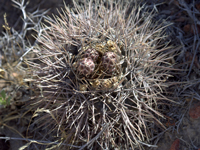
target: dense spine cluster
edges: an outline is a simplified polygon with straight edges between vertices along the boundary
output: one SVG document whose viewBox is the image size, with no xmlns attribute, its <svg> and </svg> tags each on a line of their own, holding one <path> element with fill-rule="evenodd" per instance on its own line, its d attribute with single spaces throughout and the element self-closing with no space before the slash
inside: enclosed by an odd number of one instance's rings
<svg viewBox="0 0 200 150">
<path fill-rule="evenodd" d="M 143 148 L 143 143 L 148 143 L 153 132 L 152 128 L 155 124 L 159 124 L 163 127 L 159 119 L 164 116 L 158 111 L 158 106 L 168 99 L 164 93 L 168 83 L 166 81 L 170 74 L 170 69 L 174 65 L 170 63 L 176 49 L 172 49 L 168 44 L 165 31 L 166 26 L 153 20 L 151 14 L 135 7 L 131 8 L 121 3 L 115 3 L 111 1 L 106 5 L 100 1 L 86 1 L 82 6 L 74 2 L 75 9 L 72 12 L 67 6 L 64 12 L 55 18 L 57 21 L 49 20 L 48 23 L 51 27 L 45 28 L 41 36 L 38 40 L 41 44 L 34 47 L 33 52 L 37 57 L 38 61 L 29 60 L 29 66 L 32 66 L 32 70 L 36 84 L 41 91 L 42 96 L 37 99 L 36 107 L 47 108 L 51 115 L 47 114 L 48 118 L 46 123 L 52 123 L 67 144 L 67 146 L 90 149 L 98 147 L 109 149 L 117 148 L 120 149 L 133 149 L 136 147 Z"/>
</svg>

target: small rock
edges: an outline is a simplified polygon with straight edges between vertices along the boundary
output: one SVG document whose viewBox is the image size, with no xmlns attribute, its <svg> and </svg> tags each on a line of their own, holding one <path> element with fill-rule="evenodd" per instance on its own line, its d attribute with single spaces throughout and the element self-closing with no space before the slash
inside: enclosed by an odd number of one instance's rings
<svg viewBox="0 0 200 150">
<path fill-rule="evenodd" d="M 179 150 L 179 146 L 180 142 L 179 139 L 176 139 L 172 144 L 170 150 Z"/>
<path fill-rule="evenodd" d="M 198 119 L 200 116 L 200 102 L 199 104 L 191 108 L 189 112 L 189 116 L 193 119 Z"/>
</svg>

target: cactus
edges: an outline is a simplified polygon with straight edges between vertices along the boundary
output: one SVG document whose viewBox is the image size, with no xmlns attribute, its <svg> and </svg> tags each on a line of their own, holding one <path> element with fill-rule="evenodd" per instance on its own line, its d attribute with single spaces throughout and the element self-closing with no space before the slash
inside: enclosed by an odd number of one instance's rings
<svg viewBox="0 0 200 150">
<path fill-rule="evenodd" d="M 41 44 L 34 47 L 33 52 L 39 61 L 32 59 L 27 63 L 32 67 L 33 78 L 38 89 L 42 89 L 42 97 L 37 98 L 37 104 L 34 100 L 35 107 L 43 107 L 49 110 L 49 114 L 42 118 L 47 118 L 45 123 L 51 123 L 58 129 L 58 133 L 66 143 L 66 146 L 72 145 L 75 149 L 84 148 L 91 149 L 95 147 L 110 149 L 114 147 L 120 149 L 130 149 L 136 147 L 143 148 L 143 143 L 148 143 L 155 130 L 150 129 L 157 124 L 163 125 L 159 120 L 164 116 L 158 110 L 158 106 L 160 101 L 168 100 L 165 88 L 168 84 L 167 79 L 170 75 L 170 69 L 173 65 L 171 60 L 174 54 L 178 49 L 172 49 L 167 38 L 165 27 L 162 23 L 156 23 L 152 18 L 151 13 L 141 12 L 141 9 L 133 8 L 128 14 L 127 9 L 128 5 L 123 5 L 119 3 L 114 4 L 110 2 L 106 5 L 100 1 L 96 0 L 95 2 L 91 1 L 81 6 L 74 2 L 76 14 L 67 7 L 64 14 L 60 13 L 60 18 L 55 21 L 49 19 L 50 28 L 45 28 L 41 33 L 41 37 L 37 39 Z M 89 47 L 86 51 L 83 47 Z M 54 119 L 47 119 L 52 117 Z M 105 72 L 108 74 L 101 73 Z"/>
</svg>

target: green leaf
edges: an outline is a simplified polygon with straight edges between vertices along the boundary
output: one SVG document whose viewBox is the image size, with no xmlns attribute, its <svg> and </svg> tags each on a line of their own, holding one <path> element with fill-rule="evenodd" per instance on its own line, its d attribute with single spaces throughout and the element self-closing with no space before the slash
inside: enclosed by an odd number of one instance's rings
<svg viewBox="0 0 200 150">
<path fill-rule="evenodd" d="M 6 100 L 3 100 L 1 104 L 5 106 L 6 104 Z"/>
<path fill-rule="evenodd" d="M 4 90 L 2 90 L 0 94 L 1 94 L 0 97 L 0 105 L 3 105 L 4 107 L 4 109 L 7 105 L 11 105 L 10 104 L 11 97 L 9 96 L 6 100 L 6 94 Z"/>
<path fill-rule="evenodd" d="M 3 98 L 1 96 L 0 99 L 0 105 L 3 101 Z"/>
<path fill-rule="evenodd" d="M 2 90 L 1 93 L 2 98 L 5 99 L 6 99 L 6 94 L 4 90 Z"/>
</svg>

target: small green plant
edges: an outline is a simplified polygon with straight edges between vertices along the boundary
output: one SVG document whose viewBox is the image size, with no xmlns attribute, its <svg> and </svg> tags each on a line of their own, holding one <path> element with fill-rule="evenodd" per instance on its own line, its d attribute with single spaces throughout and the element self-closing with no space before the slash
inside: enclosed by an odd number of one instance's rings
<svg viewBox="0 0 200 150">
<path fill-rule="evenodd" d="M 6 93 L 3 89 L 0 94 L 0 105 L 3 105 L 4 107 L 4 108 L 9 105 L 10 105 L 10 101 L 11 97 L 9 96 L 10 97 L 6 96 Z"/>
</svg>

